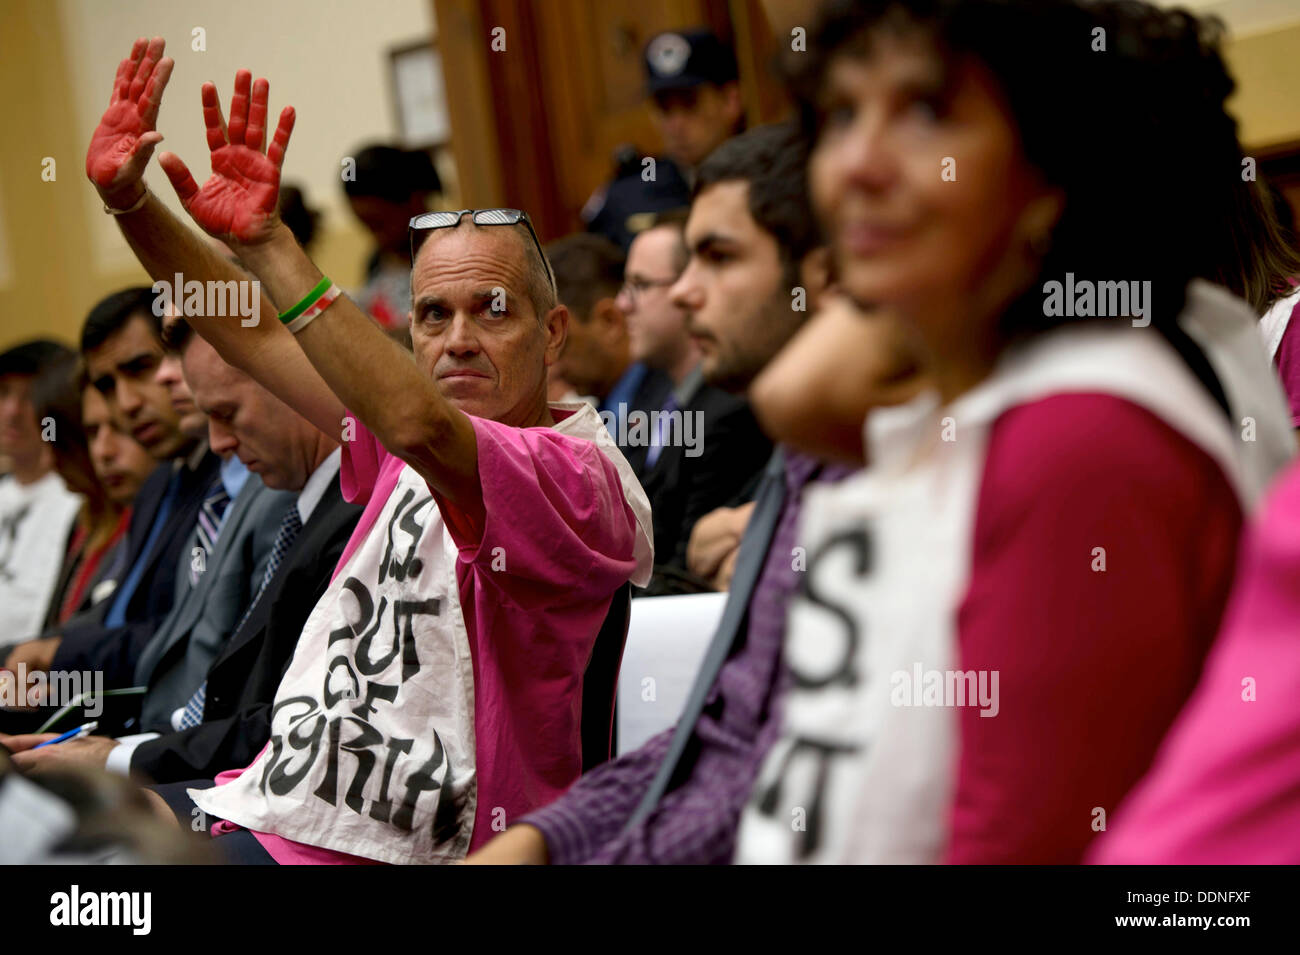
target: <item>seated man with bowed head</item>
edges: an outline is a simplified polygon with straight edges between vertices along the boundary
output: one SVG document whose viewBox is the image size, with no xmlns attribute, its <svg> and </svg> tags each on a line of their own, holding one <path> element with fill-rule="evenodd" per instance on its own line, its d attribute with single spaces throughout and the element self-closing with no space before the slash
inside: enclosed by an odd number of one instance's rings
<svg viewBox="0 0 1300 955">
<path fill-rule="evenodd" d="M 185 316 L 220 354 L 343 445 L 343 491 L 365 508 L 329 588 L 309 616 L 272 708 L 270 742 L 249 767 L 187 790 L 228 857 L 265 862 L 441 862 L 458 860 L 505 823 L 561 794 L 582 772 L 580 727 L 584 670 L 613 597 L 628 582 L 645 583 L 653 560 L 648 503 L 596 413 L 587 405 L 547 405 L 547 371 L 563 344 L 567 319 L 528 221 L 509 211 L 412 221 L 414 361 L 315 269 L 276 214 L 279 179 L 294 113 L 286 107 L 267 153 L 262 148 L 269 84 L 239 72 L 226 137 L 213 85 L 202 88 L 214 176 L 200 189 L 178 157 L 165 153 L 159 159 L 195 222 L 230 246 L 263 283 L 263 314 L 283 311 L 289 324 Z M 139 42 L 120 67 L 114 97 L 91 144 L 86 168 L 108 206 L 125 211 L 117 221 L 149 274 L 207 281 L 247 279 L 165 209 L 140 181 L 152 145 L 154 116 L 171 66 L 160 39 Z M 193 807 L 173 806 L 188 821 Z"/>
</svg>

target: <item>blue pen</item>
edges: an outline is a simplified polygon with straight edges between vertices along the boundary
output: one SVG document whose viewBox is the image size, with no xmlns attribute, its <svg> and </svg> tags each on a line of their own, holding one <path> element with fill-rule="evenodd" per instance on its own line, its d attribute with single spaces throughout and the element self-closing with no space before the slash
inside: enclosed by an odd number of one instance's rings
<svg viewBox="0 0 1300 955">
<path fill-rule="evenodd" d="M 36 745 L 32 749 L 40 748 L 59 743 L 75 738 L 87 735 L 97 729 L 98 725 L 98 721 L 93 721 L 85 724 L 78 728 L 65 733 L 55 738 Z"/>
</svg>

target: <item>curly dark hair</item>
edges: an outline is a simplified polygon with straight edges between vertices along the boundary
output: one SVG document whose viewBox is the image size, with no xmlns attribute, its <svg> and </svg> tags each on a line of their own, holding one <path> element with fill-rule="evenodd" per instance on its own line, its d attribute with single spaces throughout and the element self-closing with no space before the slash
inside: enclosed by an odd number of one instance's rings
<svg viewBox="0 0 1300 955">
<path fill-rule="evenodd" d="M 1114 40 L 1125 77 L 1115 91 L 1130 112 L 1132 124 L 1146 133 L 1142 144 L 1169 180 L 1158 192 L 1168 214 L 1167 227 L 1177 238 L 1191 274 L 1226 286 L 1262 314 L 1277 296 L 1291 292 L 1287 279 L 1300 275 L 1300 257 L 1279 221 L 1266 183 L 1256 176 L 1239 141 L 1236 122 L 1223 105 L 1236 86 L 1222 59 L 1223 24 L 1215 17 L 1196 17 L 1183 10 L 1163 10 L 1137 0 L 1107 0 L 1087 4 L 1087 9 Z"/>
</svg>

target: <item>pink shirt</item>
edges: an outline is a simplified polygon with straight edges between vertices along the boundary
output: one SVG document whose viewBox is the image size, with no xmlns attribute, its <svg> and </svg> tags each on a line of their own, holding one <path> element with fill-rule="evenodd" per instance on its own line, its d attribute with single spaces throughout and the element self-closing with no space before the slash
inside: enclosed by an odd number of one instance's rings
<svg viewBox="0 0 1300 955">
<path fill-rule="evenodd" d="M 1224 610 L 1233 575 L 1242 515 L 1236 496 L 1216 461 L 1163 421 L 1134 403 L 1106 394 L 1064 394 L 1012 408 L 993 427 L 979 495 L 970 584 L 959 610 L 960 669 L 1000 671 L 1000 708 L 995 718 L 982 718 L 978 707 L 961 707 L 958 773 L 950 811 L 950 839 L 944 862 L 959 864 L 1078 864 L 1095 835 L 1096 808 L 1110 814 L 1150 765 L 1157 748 L 1193 687 Z M 1105 548 L 1105 571 L 1096 570 L 1096 547 Z"/>
<path fill-rule="evenodd" d="M 496 834 L 492 827 L 503 809 L 506 824 L 560 796 L 581 775 L 581 715 L 582 675 L 615 590 L 635 574 L 638 522 L 625 497 L 617 468 L 596 444 L 546 428 L 518 429 L 473 416 L 486 521 L 481 541 L 459 539 L 453 522 L 447 523 L 459 549 L 456 577 L 473 660 L 478 801 L 471 851 Z M 345 497 L 366 507 L 339 563 L 336 575 L 373 528 L 405 465 L 359 424 L 356 440 L 344 443 L 341 477 Z M 280 864 L 345 864 L 371 861 L 339 852 L 293 842 L 270 833 L 253 833 Z M 214 836 L 237 828 L 226 821 L 212 826 Z M 218 786 L 238 777 L 244 770 L 219 774 Z M 491 568 L 496 556 L 505 556 L 505 571 Z M 569 415 L 553 408 L 557 421 Z"/>
<path fill-rule="evenodd" d="M 1300 861 L 1300 465 L 1292 465 L 1275 486 L 1244 546 L 1239 576 L 1222 632 L 1195 692 L 1159 752 L 1154 768 L 1119 810 L 1116 825 L 1098 839 L 1088 861 L 1106 864 L 1295 864 Z"/>
</svg>

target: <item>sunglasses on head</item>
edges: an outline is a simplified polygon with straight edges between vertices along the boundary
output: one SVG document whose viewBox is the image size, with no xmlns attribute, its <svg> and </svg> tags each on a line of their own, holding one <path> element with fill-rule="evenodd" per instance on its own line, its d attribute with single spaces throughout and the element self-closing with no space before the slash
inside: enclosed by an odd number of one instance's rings
<svg viewBox="0 0 1300 955">
<path fill-rule="evenodd" d="M 522 222 L 526 227 L 546 271 L 553 294 L 558 294 L 555 281 L 535 230 L 527 213 L 517 209 L 496 208 L 488 209 L 430 212 L 415 216 L 409 222 L 411 261 L 413 266 L 420 246 L 429 233 L 434 229 L 458 227 L 465 215 L 470 215 L 473 223 L 478 226 L 513 226 Z"/>
</svg>

